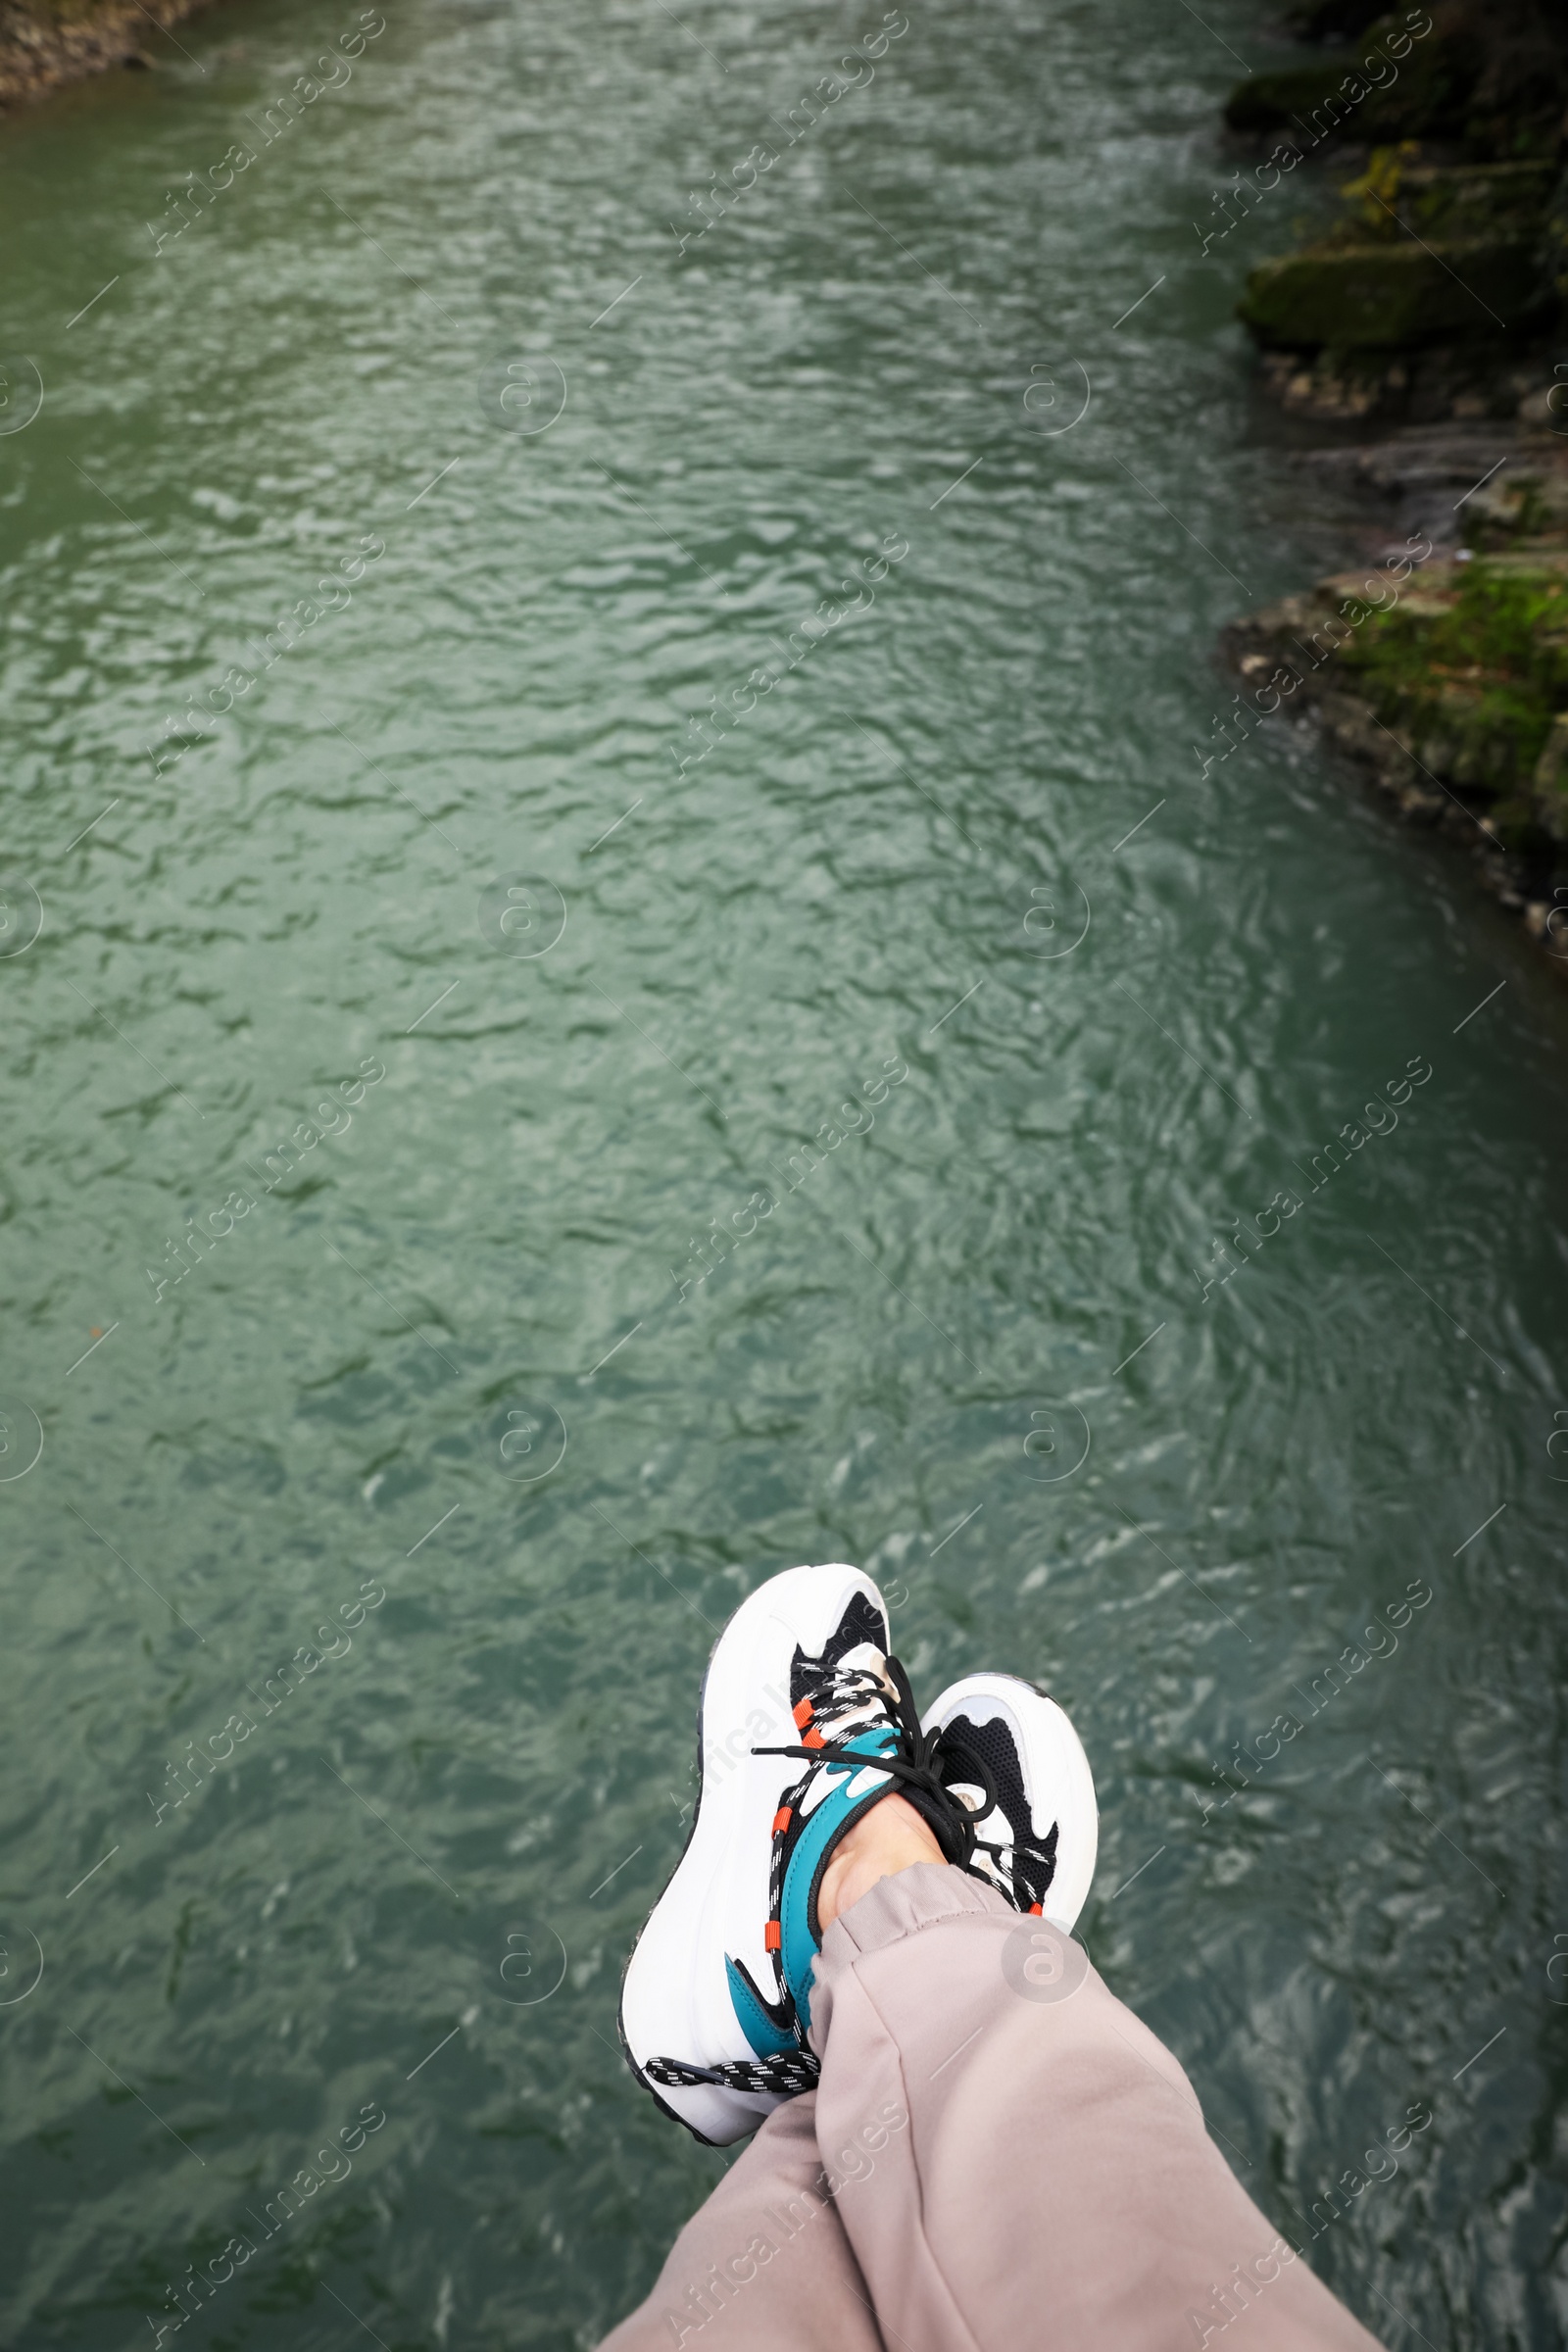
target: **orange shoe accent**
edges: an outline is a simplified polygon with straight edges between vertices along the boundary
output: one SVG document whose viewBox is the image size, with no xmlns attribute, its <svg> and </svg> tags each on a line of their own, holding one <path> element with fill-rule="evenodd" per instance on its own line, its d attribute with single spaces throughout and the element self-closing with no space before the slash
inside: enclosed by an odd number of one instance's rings
<svg viewBox="0 0 1568 2352">
<path fill-rule="evenodd" d="M 813 1711 L 811 1699 L 804 1697 L 791 1711 L 798 1728 L 804 1729 L 810 1719 Z"/>
<path fill-rule="evenodd" d="M 802 1743 L 806 1748 L 824 1748 L 827 1742 L 823 1736 L 814 1728 L 804 1733 Z"/>
<path fill-rule="evenodd" d="M 1043 1915 L 1043 1904 L 1039 1902 L 1029 1905 L 1029 1915 Z"/>
<path fill-rule="evenodd" d="M 771 1824 L 773 1836 L 781 1835 L 788 1827 L 793 1817 L 791 1809 L 787 1806 L 779 1808 Z"/>
<path fill-rule="evenodd" d="M 764 1928 L 764 1949 L 770 1952 L 778 1951 L 781 1947 L 781 1922 L 776 1919 L 769 1919 Z"/>
</svg>

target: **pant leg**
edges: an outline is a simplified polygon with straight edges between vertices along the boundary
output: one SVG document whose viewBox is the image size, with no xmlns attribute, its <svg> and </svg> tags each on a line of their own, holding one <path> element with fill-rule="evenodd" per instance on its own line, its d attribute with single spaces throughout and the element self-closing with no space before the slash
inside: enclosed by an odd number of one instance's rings
<svg viewBox="0 0 1568 2352">
<path fill-rule="evenodd" d="M 867 2290 L 832 2198 L 826 2193 L 814 2124 L 816 2093 L 808 2091 L 774 2111 L 680 2234 L 650 2298 L 606 2338 L 600 2352 L 885 2352 Z"/>
<path fill-rule="evenodd" d="M 1247 2196 L 1205 2131 L 1198 2101 L 1179 2063 L 1105 1986 L 1080 1947 L 1038 1917 L 1018 1917 L 994 1890 L 954 1868 L 922 1864 L 882 1881 L 829 1928 L 815 1969 L 811 2039 L 823 2061 L 813 2119 L 823 2166 L 888 2345 L 908 2352 L 1376 2352 L 1376 2341 L 1315 2277 Z"/>
</svg>

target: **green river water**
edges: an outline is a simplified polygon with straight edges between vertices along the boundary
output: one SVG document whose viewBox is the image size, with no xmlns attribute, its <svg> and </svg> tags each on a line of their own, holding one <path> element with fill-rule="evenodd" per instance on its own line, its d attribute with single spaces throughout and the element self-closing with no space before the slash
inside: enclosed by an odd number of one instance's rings
<svg viewBox="0 0 1568 2352">
<path fill-rule="evenodd" d="M 620 1965 L 686 1835 L 696 1688 L 716 1626 L 765 1573 L 803 1559 L 853 1558 L 883 1580 L 920 1691 L 983 1663 L 1033 1674 L 1074 1711 L 1102 1794 L 1101 1871 L 1081 1931 L 1105 1977 L 1177 2050 L 1249 2191 L 1391 2347 L 1559 2344 L 1568 1922 L 1561 1873 L 1568 1444 L 1568 997 L 1445 847 L 1400 831 L 1284 716 L 1216 760 L 1222 623 L 1355 553 L 1365 523 L 1307 501 L 1230 314 L 1247 257 L 1287 241 L 1293 193 L 1203 256 L 1232 56 L 1277 62 L 1252 7 L 816 7 L 397 0 L 370 11 L 247 0 L 155 37 L 158 70 L 71 90 L 0 129 L 5 392 L 4 1372 L 5 1840 L 0 1929 L 6 2346 L 152 2352 L 194 2271 L 248 2231 L 258 2252 L 186 2322 L 186 2343 L 260 2351 L 587 2348 L 633 2304 L 722 2164 L 655 2112 L 614 2046 Z M 270 2239 L 247 2218 L 306 2167 L 334 2174 Z M 1414 2109 L 1430 2118 L 1379 2180 L 1362 2161 Z"/>
</svg>

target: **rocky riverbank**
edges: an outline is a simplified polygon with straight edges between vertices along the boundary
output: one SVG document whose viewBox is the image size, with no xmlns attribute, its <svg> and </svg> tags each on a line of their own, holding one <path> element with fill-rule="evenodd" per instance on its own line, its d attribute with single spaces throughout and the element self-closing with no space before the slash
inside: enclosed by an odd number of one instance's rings
<svg viewBox="0 0 1568 2352">
<path fill-rule="evenodd" d="M 1519 915 L 1568 979 L 1568 12 L 1540 0 L 1465 0 L 1380 17 L 1360 0 L 1302 0 L 1297 30 L 1351 39 L 1307 66 L 1251 77 L 1231 96 L 1225 118 L 1233 133 L 1275 142 L 1251 177 L 1264 190 L 1321 147 L 1341 150 L 1341 216 L 1323 233 L 1252 270 L 1237 309 L 1258 344 L 1263 386 L 1286 411 L 1337 429 L 1333 445 L 1297 455 L 1304 478 L 1361 499 L 1385 543 L 1375 560 L 1232 624 L 1226 649 L 1242 674 L 1237 726 L 1288 709 L 1311 714 L 1411 820 L 1442 829 L 1472 854 L 1484 884 Z M 1346 445 L 1348 420 L 1381 436 Z"/>
<path fill-rule="evenodd" d="M 1236 723 L 1245 726 L 1286 710 L 1312 714 L 1339 748 L 1364 766 L 1405 818 L 1443 831 L 1474 858 L 1483 884 L 1523 919 L 1568 979 L 1568 438 L 1526 426 L 1402 428 L 1382 443 L 1309 453 L 1301 466 L 1378 502 L 1391 527 L 1379 559 L 1235 622 L 1226 643 L 1244 682 Z"/>
<path fill-rule="evenodd" d="M 0 0 L 0 113 L 18 108 L 64 84 L 111 69 L 147 69 L 157 62 L 152 48 L 161 33 L 195 12 L 205 0 Z"/>
</svg>

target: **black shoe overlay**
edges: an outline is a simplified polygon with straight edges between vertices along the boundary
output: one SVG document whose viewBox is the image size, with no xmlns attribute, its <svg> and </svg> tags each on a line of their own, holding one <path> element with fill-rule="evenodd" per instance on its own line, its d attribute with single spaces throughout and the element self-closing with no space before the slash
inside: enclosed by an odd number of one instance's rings
<svg viewBox="0 0 1568 2352">
<path fill-rule="evenodd" d="M 1044 1835 L 1035 1828 L 1025 1792 L 1013 1739 L 1000 1717 L 977 1724 L 961 1714 L 950 1723 L 940 1737 L 944 1777 L 949 1784 L 968 1778 L 963 1769 L 965 1755 L 975 1758 L 983 1769 L 971 1776 L 982 1786 L 989 1782 L 1012 1831 L 1014 1899 L 1022 1911 L 1042 1903 L 1055 1874 L 1059 1825 L 1054 1822 Z"/>
<path fill-rule="evenodd" d="M 858 1591 L 854 1593 L 838 1625 L 819 1654 L 810 1657 L 797 1645 L 791 1669 L 790 1700 L 793 1708 L 807 1697 L 814 1697 L 817 1684 L 852 1650 L 867 1642 L 880 1652 L 885 1652 L 889 1635 L 885 1617 L 867 1595 Z"/>
</svg>

